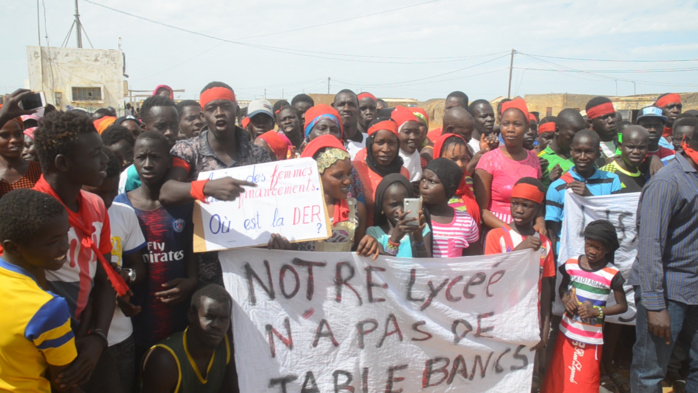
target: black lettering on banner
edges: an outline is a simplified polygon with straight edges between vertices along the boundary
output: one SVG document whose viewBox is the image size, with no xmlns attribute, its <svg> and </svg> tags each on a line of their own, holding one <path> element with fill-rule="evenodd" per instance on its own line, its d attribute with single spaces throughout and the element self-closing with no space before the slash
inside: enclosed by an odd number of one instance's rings
<svg viewBox="0 0 698 393">
<path fill-rule="evenodd" d="M 306 290 L 306 300 L 312 300 L 314 292 L 314 276 L 313 267 L 325 267 L 327 262 L 317 262 L 305 261 L 298 258 L 294 258 L 292 262 L 293 264 L 298 266 L 307 267 L 308 271 L 308 280 Z"/>
<path fill-rule="evenodd" d="M 410 270 L 410 276 L 409 281 L 407 287 L 406 299 L 409 301 L 423 302 L 426 299 L 422 298 L 416 298 L 412 296 L 412 290 L 414 285 L 416 281 L 416 268 L 415 270 L 414 268 Z"/>
<path fill-rule="evenodd" d="M 427 299 L 424 303 L 420 308 L 420 311 L 424 311 L 427 307 L 428 308 L 431 303 L 431 302 L 446 285 L 447 284 L 449 280 L 448 279 L 444 279 L 444 281 L 435 288 L 431 279 L 428 283 L 429 291 L 429 295 Z"/>
<path fill-rule="evenodd" d="M 442 383 L 447 380 L 449 374 L 447 369 L 450 363 L 449 358 L 445 357 L 438 357 L 429 359 L 425 362 L 425 366 L 422 379 L 422 385 L 423 389 L 429 387 L 440 385 Z M 438 373 L 442 374 L 441 378 L 436 382 L 431 382 L 432 375 Z M 445 362 L 445 364 L 439 368 L 434 368 L 435 363 Z"/>
<path fill-rule="evenodd" d="M 261 279 L 252 268 L 249 263 L 245 263 L 244 268 L 246 277 L 248 284 L 249 297 L 251 305 L 256 305 L 256 298 L 254 285 L 253 280 L 254 278 L 267 294 L 271 300 L 275 300 L 275 295 L 271 273 L 269 262 L 266 260 L 263 261 L 265 267 L 268 279 L 268 287 Z"/>
<path fill-rule="evenodd" d="M 336 264 L 336 269 L 335 280 L 334 280 L 336 296 L 335 298 L 336 302 L 341 303 L 342 299 L 342 287 L 347 286 L 350 290 L 354 292 L 358 299 L 359 305 L 363 305 L 362 299 L 358 292 L 347 282 L 355 276 L 355 270 L 353 266 L 347 262 L 341 262 Z M 349 276 L 345 278 L 342 274 L 342 271 L 345 266 L 349 272 Z"/>
<path fill-rule="evenodd" d="M 322 319 L 318 325 L 316 331 L 314 340 L 312 344 L 313 348 L 316 348 L 321 337 L 328 337 L 331 339 L 332 343 L 336 348 L 340 345 L 335 338 L 331 329 L 326 319 Z M 325 332 L 323 327 L 326 327 L 327 332 Z"/>
<path fill-rule="evenodd" d="M 311 370 L 306 373 L 306 375 L 301 389 L 301 393 L 320 393 L 320 391 L 317 385 L 314 375 Z"/>
<path fill-rule="evenodd" d="M 494 314 L 494 312 L 487 312 L 489 313 L 479 314 L 478 313 L 477 320 L 478 321 L 476 330 L 475 337 L 494 338 L 490 336 L 483 334 L 489 332 L 494 329 L 494 326 L 492 326 L 482 327 L 482 320 L 486 318 L 492 317 Z"/>
<path fill-rule="evenodd" d="M 371 333 L 377 329 L 378 325 L 377 321 L 374 319 L 367 319 L 357 323 L 356 328 L 357 328 L 359 349 L 364 349 L 365 345 L 365 336 Z M 373 325 L 370 329 L 365 329 L 363 325 L 371 324 Z"/>
<path fill-rule="evenodd" d="M 495 373 L 499 374 L 505 371 L 504 368 L 501 367 L 500 362 L 503 356 L 512 350 L 510 349 L 512 348 L 507 348 L 506 350 L 499 355 L 495 363 L 494 369 L 495 371 Z"/>
<path fill-rule="evenodd" d="M 482 272 L 478 272 L 470 278 L 464 288 L 463 293 L 464 297 L 467 299 L 471 299 L 475 297 L 475 295 L 471 294 L 469 291 L 470 286 L 473 285 L 479 285 L 485 282 L 487 276 L 486 274 Z"/>
<path fill-rule="evenodd" d="M 447 300 L 448 301 L 453 302 L 457 302 L 462 299 L 460 298 L 462 297 L 453 297 L 451 293 L 451 290 L 453 286 L 463 279 L 463 275 L 459 275 L 450 281 L 446 289 L 445 296 Z"/>
<path fill-rule="evenodd" d="M 366 367 L 365 366 L 362 370 L 362 389 L 361 393 L 369 393 L 368 390 L 368 375 L 369 369 Z"/>
<path fill-rule="evenodd" d="M 434 336 L 433 335 L 426 331 L 419 329 L 419 327 L 425 325 L 426 321 L 422 320 L 422 321 L 415 322 L 412 326 L 413 330 L 420 333 L 424 334 L 426 337 L 421 338 L 417 338 L 413 337 L 410 339 L 413 341 L 426 341 L 432 338 Z"/>
<path fill-rule="evenodd" d="M 373 281 L 372 271 L 376 271 L 385 272 L 386 270 L 385 268 L 374 266 L 368 266 L 365 268 L 366 274 L 366 282 L 368 297 L 368 302 L 370 303 L 385 302 L 386 299 L 382 298 L 374 298 L 373 289 L 374 287 L 379 288 L 388 289 L 388 283 L 379 284 L 375 284 Z"/>
<path fill-rule="evenodd" d="M 486 295 L 489 297 L 493 297 L 494 295 L 490 293 L 490 287 L 500 281 L 503 276 L 504 276 L 505 272 L 505 270 L 498 270 L 491 275 L 488 281 L 486 288 Z M 494 278 L 497 277 L 496 279 Z"/>
<path fill-rule="evenodd" d="M 287 337 L 285 337 L 279 332 L 270 324 L 265 325 L 266 330 L 270 347 L 271 356 L 273 359 L 276 355 L 276 352 L 274 336 L 276 336 L 289 350 L 293 350 L 293 341 L 292 334 L 290 326 L 290 321 L 287 316 L 284 320 L 284 326 L 287 332 Z"/>
<path fill-rule="evenodd" d="M 299 275 L 291 265 L 285 264 L 280 268 L 279 282 L 280 290 L 283 296 L 287 299 L 293 298 L 298 292 L 300 288 L 300 284 Z M 295 284 L 294 288 L 290 294 L 286 293 L 285 282 L 286 271 L 290 271 L 294 276 Z"/>
<path fill-rule="evenodd" d="M 386 338 L 394 334 L 397 334 L 399 338 L 398 337 L 399 342 L 403 342 L 403 336 L 396 318 L 394 314 L 390 313 L 386 321 L 383 338 L 382 337 L 377 346 L 377 348 L 381 348 Z M 388 332 L 389 324 L 393 325 L 394 329 Z"/>
<path fill-rule="evenodd" d="M 480 376 L 483 380 L 485 378 L 487 369 L 491 358 L 493 356 L 494 352 L 490 352 L 484 365 L 482 363 L 482 358 L 480 355 L 476 355 L 474 360 L 473 363 L 472 371 L 470 377 L 471 382 L 474 378 L 478 364 L 480 367 Z"/>
<path fill-rule="evenodd" d="M 451 385 L 454 380 L 456 375 L 460 375 L 464 380 L 469 380 L 468 376 L 467 365 L 463 356 L 459 354 L 456 358 L 454 358 L 453 364 L 451 372 L 446 384 Z"/>
<path fill-rule="evenodd" d="M 281 393 L 287 393 L 287 390 L 286 385 L 291 382 L 299 378 L 298 377 L 297 375 L 288 375 L 280 378 L 273 378 L 269 380 L 269 384 L 268 387 L 271 388 L 275 386 L 280 385 L 281 389 Z"/>
<path fill-rule="evenodd" d="M 402 364 L 404 365 L 393 366 L 389 368 L 388 373 L 388 379 L 386 385 L 385 393 L 402 393 L 403 389 L 401 388 L 397 390 L 393 390 L 394 384 L 400 382 L 404 381 L 405 377 L 396 377 L 395 374 L 397 371 L 404 370 L 408 368 L 408 364 Z"/>
<path fill-rule="evenodd" d="M 473 330 L 472 325 L 464 319 L 458 319 L 453 321 L 452 326 L 452 332 L 454 336 L 454 344 L 458 344 L 467 334 Z M 458 333 L 458 326 L 462 324 L 465 326 L 465 331 L 461 334 Z"/>
<path fill-rule="evenodd" d="M 578 237 L 583 238 L 584 238 L 584 231 L 586 226 L 585 219 L 586 221 L 585 210 L 585 206 L 580 204 L 580 206 L 579 204 L 581 220 L 580 225 L 578 231 Z"/>
<path fill-rule="evenodd" d="M 618 226 L 621 233 L 619 237 L 619 242 L 623 243 L 623 240 L 625 240 L 626 234 L 626 226 L 623 220 L 627 217 L 633 217 L 634 215 L 633 213 L 629 212 L 620 212 L 618 215 Z M 629 241 L 630 243 L 634 242 L 637 238 L 637 232 L 634 237 Z M 632 220 L 630 226 L 635 225 L 635 220 Z"/>
<path fill-rule="evenodd" d="M 350 372 L 343 370 L 336 370 L 332 373 L 333 377 L 334 393 L 338 393 L 341 391 L 347 391 L 353 393 L 355 392 L 355 388 L 351 386 L 353 378 L 352 374 Z M 339 381 L 339 376 L 342 375 L 345 377 L 345 381 L 340 384 Z"/>
<path fill-rule="evenodd" d="M 529 362 L 527 355 L 521 354 L 521 351 L 527 346 L 523 345 L 519 345 L 515 351 L 513 355 L 514 359 L 520 360 L 523 364 L 520 366 L 511 366 L 510 369 L 512 371 L 517 371 L 526 368 Z"/>
</svg>

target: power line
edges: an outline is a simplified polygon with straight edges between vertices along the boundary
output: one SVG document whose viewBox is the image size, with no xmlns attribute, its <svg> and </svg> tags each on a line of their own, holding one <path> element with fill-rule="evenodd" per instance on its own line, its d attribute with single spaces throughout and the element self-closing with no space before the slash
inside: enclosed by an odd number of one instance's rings
<svg viewBox="0 0 698 393">
<path fill-rule="evenodd" d="M 698 62 L 698 59 L 672 59 L 650 60 L 630 60 L 608 59 L 579 58 L 568 57 L 552 56 L 545 55 L 529 54 L 519 52 L 517 53 L 531 56 L 555 59 L 582 61 L 607 62 L 632 63 L 661 63 L 684 62 Z"/>
</svg>

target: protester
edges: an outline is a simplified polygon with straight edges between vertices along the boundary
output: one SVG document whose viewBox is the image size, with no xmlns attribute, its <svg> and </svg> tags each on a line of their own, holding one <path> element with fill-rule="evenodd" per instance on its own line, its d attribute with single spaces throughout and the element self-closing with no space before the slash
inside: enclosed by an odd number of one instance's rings
<svg viewBox="0 0 698 393">
<path fill-rule="evenodd" d="M 698 297 L 696 275 L 698 256 L 698 226 L 696 221 L 698 202 L 698 178 L 696 174 L 698 167 L 698 134 L 694 131 L 682 143 L 683 150 L 660 171 L 651 178 L 641 193 L 637 217 L 639 244 L 636 261 L 633 265 L 628 282 L 634 287 L 636 296 L 636 341 L 633 350 L 633 361 L 630 374 L 631 392 L 662 392 L 662 383 L 672 351 L 683 328 L 691 335 L 689 356 L 691 364 L 695 364 L 698 351 L 698 343 L 695 339 Z M 698 391 L 698 378 L 692 365 L 684 391 L 691 392 Z"/>
<path fill-rule="evenodd" d="M 623 131 L 622 138 L 619 148 L 621 152 L 621 156 L 614 159 L 612 162 L 601 168 L 600 170 L 615 174 L 620 179 L 621 188 L 617 193 L 623 193 L 640 192 L 645 184 L 648 175 L 642 172 L 639 168 L 646 158 L 648 153 L 648 147 L 650 143 L 650 133 L 644 128 L 640 126 L 629 126 Z"/>
<path fill-rule="evenodd" d="M 24 160 L 29 162 L 32 161 L 38 162 L 38 157 L 36 151 L 34 140 L 34 134 L 36 127 L 28 128 L 23 131 L 24 137 L 24 148 L 22 152 L 22 157 Z"/>
<path fill-rule="evenodd" d="M 307 110 L 315 105 L 314 100 L 309 96 L 305 94 L 298 94 L 292 99 L 291 104 L 293 106 L 298 110 L 301 125 L 305 123 L 305 114 Z"/>
<path fill-rule="evenodd" d="M 366 233 L 378 241 L 381 247 L 381 254 L 404 258 L 421 257 L 431 257 L 431 231 L 426 222 L 426 218 L 422 210 L 418 212 L 418 217 L 407 218 L 407 214 L 415 212 L 406 211 L 404 205 L 404 198 L 415 198 L 412 185 L 404 175 L 392 173 L 383 178 L 377 188 L 376 195 L 376 207 L 374 217 L 374 226 L 369 227 Z"/>
<path fill-rule="evenodd" d="M 126 168 L 133 164 L 133 149 L 135 142 L 131 132 L 125 127 L 117 125 L 112 125 L 104 131 L 101 135 L 104 145 L 120 160 L 121 168 Z"/>
<path fill-rule="evenodd" d="M 192 297 L 188 311 L 188 327 L 182 331 L 174 334 L 151 348 L 143 361 L 142 372 L 142 391 L 156 393 L 183 392 L 239 392 L 237 385 L 237 377 L 228 330 L 231 322 L 232 299 L 223 286 L 209 284 L 196 291 Z"/>
<path fill-rule="evenodd" d="M 561 111 L 558 115 L 554 124 L 555 128 L 553 140 L 550 143 L 538 156 L 548 163 L 545 170 L 542 173 L 542 181 L 547 190 L 550 183 L 556 180 L 570 169 L 574 164 L 571 155 L 571 144 L 574 137 L 577 132 L 586 128 L 585 120 L 577 110 L 567 108 Z"/>
<path fill-rule="evenodd" d="M 255 139 L 254 144 L 263 148 L 269 152 L 271 156 L 278 160 L 285 160 L 289 158 L 294 158 L 294 148 L 289 139 L 285 136 L 283 132 L 279 132 L 271 130 L 260 135 Z"/>
<path fill-rule="evenodd" d="M 294 147 L 294 150 L 298 150 L 303 142 L 304 136 L 301 120 L 298 111 L 294 106 L 288 105 L 282 107 L 275 113 L 277 126 L 279 131 L 283 132 L 286 137 L 291 141 Z"/>
<path fill-rule="evenodd" d="M 602 153 L 598 159 L 597 165 L 602 166 L 609 162 L 617 154 L 617 146 L 618 140 L 616 118 L 616 111 L 613 104 L 609 98 L 599 96 L 591 99 L 586 106 L 587 122 L 587 126 L 597 133 L 600 139 L 600 146 Z"/>
<path fill-rule="evenodd" d="M 392 111 L 391 118 L 397 125 L 398 136 L 400 141 L 399 146 L 399 155 L 402 159 L 403 165 L 409 173 L 407 177 L 414 183 L 419 181 L 422 175 L 421 158 L 418 149 L 418 142 L 420 134 L 420 122 L 416 116 L 408 109 L 399 105 Z"/>
<path fill-rule="evenodd" d="M 338 112 L 332 107 L 324 104 L 320 104 L 308 109 L 306 113 L 304 127 L 305 142 L 307 143 L 319 136 L 327 134 L 331 134 L 340 140 L 343 140 L 344 129 Z"/>
<path fill-rule="evenodd" d="M 461 107 L 467 110 L 469 105 L 469 99 L 467 95 L 461 91 L 454 91 L 449 93 L 445 101 L 445 107 L 444 112 L 448 111 L 454 107 Z"/>
<path fill-rule="evenodd" d="M 664 163 L 675 156 L 674 150 L 660 146 L 659 142 L 662 137 L 662 133 L 668 118 L 662 114 L 662 109 L 655 107 L 646 107 L 641 109 L 636 123 L 649 131 L 649 138 L 648 155 L 659 157 Z"/>
<path fill-rule="evenodd" d="M 359 110 L 360 113 L 359 124 L 362 133 L 366 133 L 371 123 L 376 119 L 377 113 L 377 101 L 376 97 L 372 94 L 367 92 L 363 92 L 358 94 Z"/>
<path fill-rule="evenodd" d="M 528 129 L 524 135 L 523 144 L 524 149 L 529 150 L 534 150 L 536 147 L 538 135 L 538 126 L 536 118 L 533 114 L 529 113 L 529 124 Z M 538 152 L 536 149 L 536 155 Z"/>
<path fill-rule="evenodd" d="M 423 210 L 429 219 L 432 232 L 433 245 L 432 252 L 434 258 L 449 258 L 467 255 L 482 255 L 482 248 L 479 242 L 479 232 L 478 227 L 472 217 L 465 211 L 455 209 L 447 204 L 456 192 L 463 176 L 463 173 L 457 164 L 445 158 L 438 158 L 428 163 L 425 168 L 420 185 L 420 193 L 423 200 Z"/>
<path fill-rule="evenodd" d="M 548 116 L 543 118 L 538 126 L 537 146 L 535 147 L 537 154 L 541 154 L 553 140 L 555 134 L 557 117 L 553 116 Z"/>
<path fill-rule="evenodd" d="M 663 116 L 667 117 L 666 123 L 662 131 L 662 135 L 666 141 L 660 141 L 660 145 L 666 148 L 671 148 L 671 145 L 666 145 L 662 142 L 669 142 L 673 131 L 673 124 L 681 114 L 683 108 L 680 95 L 675 93 L 666 93 L 659 96 L 653 106 L 660 108 L 662 111 Z"/>
<path fill-rule="evenodd" d="M 528 111 L 525 102 L 522 98 L 504 103 L 502 117 L 501 128 L 504 139 L 504 145 L 483 155 L 478 164 L 473 177 L 476 198 L 481 210 L 482 218 L 488 228 L 498 228 L 511 223 L 510 206 L 511 190 L 519 179 L 525 177 L 541 178 L 541 172 L 540 163 L 536 154 L 523 148 L 523 140 L 528 124 Z"/>
<path fill-rule="evenodd" d="M 116 116 L 103 116 L 93 122 L 95 127 L 100 134 L 104 132 L 108 127 L 115 123 L 116 119 L 117 119 Z"/>
<path fill-rule="evenodd" d="M 398 132 L 398 125 L 392 120 L 378 120 L 368 128 L 368 136 L 366 140 L 365 159 L 354 160 L 352 164 L 364 187 L 364 194 L 366 199 L 367 221 L 368 226 L 373 226 L 374 212 L 381 207 L 375 205 L 375 198 L 378 185 L 387 174 L 400 174 L 409 178 L 409 172 L 403 165 L 403 160 L 398 153 L 400 149 L 401 143 Z"/>
<path fill-rule="evenodd" d="M 426 146 L 430 145 L 427 135 L 429 128 L 429 117 L 427 113 L 423 108 L 415 107 L 411 107 L 409 108 L 420 122 L 420 133 L 417 141 L 418 149 L 421 154 Z M 422 167 L 426 165 L 426 161 L 422 160 Z M 422 158 L 424 157 L 422 154 Z"/>
<path fill-rule="evenodd" d="M 254 141 L 257 137 L 266 132 L 273 129 L 275 124 L 275 118 L 272 106 L 268 100 L 252 100 L 247 108 L 247 118 L 249 119 L 249 123 L 244 127 L 248 133 L 250 141 Z"/>
<path fill-rule="evenodd" d="M 474 119 L 475 123 L 475 129 L 472 134 L 472 138 L 469 143 L 475 153 L 477 153 L 480 149 L 480 144 L 483 135 L 487 136 L 491 136 L 494 131 L 495 119 L 494 110 L 489 102 L 483 99 L 479 99 L 472 102 L 468 108 L 468 110 Z"/>
<path fill-rule="evenodd" d="M 673 125 L 672 143 L 677 154 L 683 150 L 681 145 L 684 139 L 686 138 L 690 139 L 693 132 L 698 126 L 698 118 L 691 116 L 684 116 L 686 117 L 681 117 L 676 120 Z"/>
<path fill-rule="evenodd" d="M 155 96 L 159 96 L 169 98 L 170 100 L 174 100 L 174 92 L 172 88 L 170 86 L 166 85 L 158 85 L 154 90 L 152 95 Z"/>
<path fill-rule="evenodd" d="M 113 125 L 122 126 L 128 129 L 131 133 L 133 137 L 134 141 L 137 136 L 142 132 L 142 125 L 140 121 L 136 117 L 128 115 L 129 116 L 123 116 L 116 119 Z"/>
<path fill-rule="evenodd" d="M 51 196 L 32 190 L 24 189 L 10 192 L 0 199 L 0 241 L 4 252 L 0 261 L 0 302 L 4 315 L 0 322 L 0 391 L 44 392 L 73 390 L 74 384 L 67 379 L 63 380 L 64 387 L 57 383 L 57 378 L 77 357 L 74 333 L 71 329 L 71 314 L 66 299 L 47 290 L 45 272 L 61 269 L 64 263 L 68 262 L 67 253 L 69 249 L 68 233 L 69 227 L 68 216 L 63 206 Z"/>
<path fill-rule="evenodd" d="M 41 168 L 38 162 L 34 161 L 28 161 L 23 158 L 25 138 L 23 131 L 23 121 L 18 117 L 6 122 L 0 126 L 0 197 L 13 190 L 24 188 L 32 188 L 36 183 L 41 175 Z"/>
<path fill-rule="evenodd" d="M 615 228 L 611 223 L 605 220 L 597 220 L 588 224 L 584 231 L 585 254 L 577 258 L 570 259 L 560 266 L 559 270 L 562 275 L 562 281 L 559 287 L 559 294 L 565 308 L 555 349 L 541 393 L 598 393 L 600 384 L 600 367 L 602 347 L 604 342 L 603 327 L 605 317 L 624 313 L 628 307 L 623 285 L 625 281 L 617 267 L 613 265 L 614 253 L 619 247 L 619 243 Z M 607 298 L 612 290 L 616 304 L 610 306 L 606 306 Z"/>
<path fill-rule="evenodd" d="M 176 106 L 179 116 L 179 130 L 178 139 L 187 139 L 198 135 L 204 126 L 204 123 L 201 114 L 201 108 L 198 102 L 191 100 L 183 100 L 176 104 Z"/>
</svg>

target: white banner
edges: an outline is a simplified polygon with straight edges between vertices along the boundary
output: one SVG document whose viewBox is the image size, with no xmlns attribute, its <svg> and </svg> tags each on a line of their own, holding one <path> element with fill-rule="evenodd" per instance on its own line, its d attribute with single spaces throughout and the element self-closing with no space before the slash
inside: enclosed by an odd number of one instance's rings
<svg viewBox="0 0 698 393">
<path fill-rule="evenodd" d="M 529 250 L 497 255 L 448 259 L 409 259 L 380 257 L 375 261 L 348 253 L 298 252 L 246 249 L 219 253 L 225 285 L 234 299 L 233 324 L 236 363 L 241 391 L 258 393 L 307 392 L 347 392 L 364 393 L 387 392 L 530 392 L 534 353 L 530 350 L 539 340 L 538 296 L 539 254 Z"/>
<path fill-rule="evenodd" d="M 257 187 L 245 187 L 245 191 L 235 201 L 219 201 L 209 197 L 206 203 L 196 202 L 193 215 L 195 224 L 194 241 L 194 252 L 204 252 L 253 246 L 266 245 L 273 233 L 278 233 L 293 242 L 325 239 L 331 235 L 331 231 L 324 201 L 324 196 L 316 162 L 310 158 L 302 158 L 199 173 L 198 180 L 229 177 L 257 184 Z"/>
<path fill-rule="evenodd" d="M 620 248 L 615 253 L 615 265 L 627 281 L 637 254 L 638 240 L 636 224 L 636 214 L 640 193 L 631 193 L 600 196 L 583 197 L 567 191 L 565 198 L 563 223 L 558 260 L 558 266 L 571 258 L 576 258 L 584 254 L 584 230 L 587 224 L 593 221 L 601 219 L 610 221 L 616 228 L 620 244 Z M 636 311 L 633 286 L 624 285 L 629 309 L 623 314 L 605 317 L 606 322 L 634 325 Z M 560 316 L 564 310 L 558 295 L 553 306 L 553 313 Z M 612 291 L 608 299 L 608 306 L 616 304 Z M 557 275 L 556 292 L 562 278 L 558 271 Z"/>
</svg>

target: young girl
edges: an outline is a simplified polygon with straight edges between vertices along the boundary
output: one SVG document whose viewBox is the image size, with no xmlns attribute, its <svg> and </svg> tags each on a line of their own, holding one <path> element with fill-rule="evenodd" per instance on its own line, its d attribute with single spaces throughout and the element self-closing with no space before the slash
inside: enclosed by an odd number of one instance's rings
<svg viewBox="0 0 698 393">
<path fill-rule="evenodd" d="M 433 257 L 438 258 L 458 257 L 464 255 L 481 255 L 482 248 L 479 242 L 479 231 L 475 222 L 469 214 L 465 211 L 456 210 L 448 204 L 450 199 L 455 193 L 462 178 L 463 174 L 457 164 L 445 158 L 436 158 L 425 167 L 420 185 L 420 191 L 423 201 L 423 208 L 431 223 L 433 242 Z"/>
<path fill-rule="evenodd" d="M 377 188 L 375 201 L 376 205 L 374 223 L 377 225 L 367 228 L 367 234 L 377 240 L 382 247 L 383 253 L 388 255 L 407 258 L 416 257 L 431 257 L 431 238 L 430 229 L 426 222 L 424 214 L 420 210 L 418 223 L 412 223 L 416 218 L 405 219 L 408 212 L 404 210 L 404 198 L 414 198 L 413 187 L 407 178 L 400 174 L 389 174 L 383 178 Z"/>
<path fill-rule="evenodd" d="M 349 154 L 344 147 L 341 141 L 332 135 L 326 134 L 317 137 L 306 145 L 301 157 L 312 157 L 317 163 L 323 187 L 326 208 L 332 225 L 332 234 L 328 239 L 312 242 L 306 242 L 291 244 L 284 238 L 277 234 L 272 234 L 268 244 L 269 249 L 299 249 L 305 251 L 350 251 L 354 250 L 360 255 L 377 257 L 379 250 L 377 241 L 369 236 L 365 236 L 366 226 L 366 209 L 363 203 L 347 196 L 352 179 L 352 168 Z"/>
<path fill-rule="evenodd" d="M 598 220 L 589 223 L 584 232 L 585 240 L 585 254 L 576 259 L 569 259 L 560 268 L 563 278 L 559 288 L 561 299 L 565 309 L 560 326 L 560 331 L 542 391 L 544 393 L 575 393 L 598 392 L 600 383 L 600 365 L 602 356 L 604 316 L 624 313 L 627 309 L 626 295 L 623 289 L 624 280 L 617 267 L 613 265 L 613 256 L 619 245 L 615 227 L 607 220 Z M 617 304 L 606 308 L 606 300 L 612 290 Z"/>
</svg>

